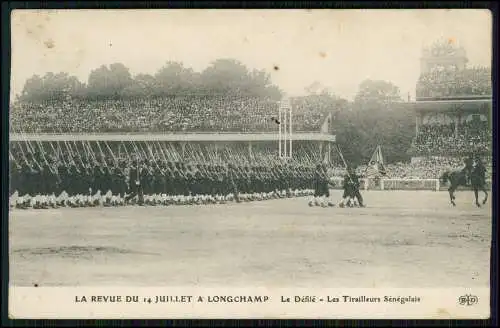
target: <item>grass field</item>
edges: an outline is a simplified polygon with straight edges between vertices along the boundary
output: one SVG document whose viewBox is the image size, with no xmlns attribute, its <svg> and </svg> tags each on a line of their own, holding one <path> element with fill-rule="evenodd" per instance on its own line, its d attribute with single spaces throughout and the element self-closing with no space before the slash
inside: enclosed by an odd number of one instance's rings
<svg viewBox="0 0 500 328">
<path fill-rule="evenodd" d="M 473 193 L 457 192 L 457 207 L 450 206 L 447 192 L 415 191 L 372 191 L 363 193 L 368 208 L 334 208 L 308 207 L 308 197 L 238 204 L 199 206 L 96 208 L 48 210 L 13 210 L 10 215 L 10 284 L 20 286 L 86 286 L 97 285 L 174 286 L 200 285 L 207 286 L 340 287 L 414 287 L 489 286 L 489 272 L 491 229 L 491 203 L 477 209 L 473 204 Z M 332 200 L 340 200 L 340 191 L 332 191 Z"/>
</svg>

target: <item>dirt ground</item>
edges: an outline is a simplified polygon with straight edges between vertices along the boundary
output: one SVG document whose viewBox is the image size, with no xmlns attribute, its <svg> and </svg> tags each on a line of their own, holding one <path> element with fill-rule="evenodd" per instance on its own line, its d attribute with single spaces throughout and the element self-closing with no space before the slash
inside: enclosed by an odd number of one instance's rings
<svg viewBox="0 0 500 328">
<path fill-rule="evenodd" d="M 473 205 L 473 193 L 457 192 L 457 208 L 450 207 L 447 192 L 415 191 L 373 191 L 363 192 L 368 208 L 334 208 L 308 207 L 308 197 L 238 204 L 199 206 L 97 208 L 49 210 L 13 210 L 10 215 L 10 284 L 20 286 L 105 286 L 116 285 L 139 286 L 178 286 L 201 285 L 205 286 L 340 287 L 489 287 L 489 271 L 491 232 L 491 203 L 479 209 Z M 332 191 L 332 200 L 340 200 L 340 191 Z"/>
</svg>

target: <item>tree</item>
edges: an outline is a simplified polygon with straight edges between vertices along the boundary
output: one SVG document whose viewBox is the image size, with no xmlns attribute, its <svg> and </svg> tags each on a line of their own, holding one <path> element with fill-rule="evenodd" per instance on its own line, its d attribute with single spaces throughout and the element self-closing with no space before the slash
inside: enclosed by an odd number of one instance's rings
<svg viewBox="0 0 500 328">
<path fill-rule="evenodd" d="M 139 74 L 134 77 L 131 83 L 123 90 L 123 94 L 128 97 L 145 97 L 155 95 L 159 88 L 155 77 L 149 74 Z"/>
<path fill-rule="evenodd" d="M 245 65 L 233 59 L 218 59 L 200 73 L 192 71 L 193 69 L 184 67 L 182 63 L 169 61 L 153 75 L 141 74 L 132 77 L 128 68 L 123 63 L 114 63 L 108 66 L 103 65 L 91 71 L 86 85 L 80 82 L 77 78 L 66 73 L 48 73 L 43 77 L 35 75 L 27 80 L 20 100 L 38 99 L 59 98 L 65 96 L 97 98 L 122 97 L 137 97 L 169 95 L 212 95 L 255 97 L 263 99 L 279 100 L 282 96 L 282 92 L 277 86 L 272 84 L 270 75 L 262 70 L 254 70 L 250 72 Z"/>
<path fill-rule="evenodd" d="M 44 93 L 43 80 L 39 75 L 34 75 L 26 81 L 19 99 L 28 101 L 32 100 L 36 100 L 40 99 L 44 97 Z"/>
<path fill-rule="evenodd" d="M 56 74 L 49 72 L 42 77 L 34 75 L 26 81 L 20 99 L 27 101 L 41 101 L 51 99 L 62 99 L 68 95 L 75 96 L 80 95 L 85 88 L 84 84 L 79 81 L 75 76 L 71 76 L 67 73 L 61 72 Z"/>
<path fill-rule="evenodd" d="M 324 89 L 324 87 L 320 82 L 316 81 L 315 81 L 303 89 L 305 90 L 307 94 L 311 95 L 316 94 L 318 94 L 320 90 Z"/>
<path fill-rule="evenodd" d="M 413 137 L 414 121 L 414 113 L 412 108 L 402 101 L 398 88 L 390 82 L 384 81 L 365 80 L 360 85 L 359 90 L 351 106 L 351 110 L 340 111 L 334 122 L 337 141 L 345 152 L 347 158 L 358 164 L 366 164 L 377 146 L 382 146 L 385 160 L 389 162 L 405 161 L 409 159 L 407 153 Z"/>
<path fill-rule="evenodd" d="M 114 94 L 119 94 L 133 82 L 131 74 L 129 70 L 126 66 L 121 63 L 112 63 L 109 68 L 111 87 Z"/>
<path fill-rule="evenodd" d="M 122 95 L 123 91 L 133 83 L 131 75 L 127 67 L 120 63 L 113 63 L 109 68 L 104 65 L 91 71 L 88 81 L 88 94 L 92 97 L 110 97 Z"/>
<path fill-rule="evenodd" d="M 403 101 L 402 100 L 399 88 L 390 82 L 379 80 L 371 80 L 369 79 L 364 81 L 360 84 L 358 92 L 355 97 L 354 102 L 355 108 L 364 110 L 383 109 L 392 109 L 391 104 Z"/>
<path fill-rule="evenodd" d="M 269 74 L 263 70 L 253 70 L 249 75 L 247 82 L 246 89 L 246 94 L 250 96 L 258 96 L 264 98 L 275 100 L 280 100 L 282 97 L 282 92 L 277 86 L 272 84 L 270 74 Z"/>
<path fill-rule="evenodd" d="M 68 80 L 67 81 L 67 91 L 68 89 L 70 95 L 74 97 L 84 97 L 86 94 L 86 85 L 80 81 L 74 76 L 69 76 Z"/>
<path fill-rule="evenodd" d="M 219 59 L 214 62 L 202 72 L 201 77 L 202 83 L 206 89 L 218 94 L 238 94 L 245 90 L 251 89 L 249 73 L 246 67 L 238 61 L 231 59 Z"/>
<path fill-rule="evenodd" d="M 194 77 L 193 79 L 194 72 L 190 69 L 185 68 L 182 63 L 168 61 L 155 75 L 155 77 L 157 84 L 158 89 L 157 90 L 158 94 L 164 95 L 193 94 L 197 92 L 194 88 Z"/>
<path fill-rule="evenodd" d="M 371 144 L 373 142 L 370 138 L 367 128 L 360 112 L 352 111 L 340 111 L 338 114 L 334 122 L 336 138 L 336 141 L 339 145 L 347 162 L 352 165 L 360 165 L 368 155 Z"/>
<path fill-rule="evenodd" d="M 107 66 L 103 65 L 96 69 L 92 70 L 90 74 L 89 74 L 87 90 L 90 97 L 102 97 L 108 95 L 112 93 L 108 90 L 109 81 L 108 83 L 109 75 L 109 70 Z"/>
<path fill-rule="evenodd" d="M 339 111 L 338 115 L 334 121 L 335 133 L 337 137 L 337 141 L 345 153 L 345 157 L 353 161 L 353 163 L 363 164 L 367 163 L 374 150 L 378 145 L 382 146 L 385 160 L 389 163 L 401 161 L 407 161 L 409 157 L 407 153 L 414 135 L 414 126 L 415 118 L 413 108 L 405 103 L 394 103 L 392 111 L 378 110 L 372 110 L 368 116 L 365 111 L 359 110 L 347 110 Z"/>
</svg>

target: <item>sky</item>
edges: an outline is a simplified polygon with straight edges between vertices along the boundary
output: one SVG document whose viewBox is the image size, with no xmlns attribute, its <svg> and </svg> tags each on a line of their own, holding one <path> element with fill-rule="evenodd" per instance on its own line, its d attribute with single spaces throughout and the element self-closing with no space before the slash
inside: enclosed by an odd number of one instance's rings
<svg viewBox="0 0 500 328">
<path fill-rule="evenodd" d="M 405 99 L 408 93 L 414 99 L 416 82 L 420 73 L 420 59 L 422 48 L 440 38 L 453 39 L 465 48 L 470 65 L 492 66 L 492 20 L 490 11 L 469 9 L 439 10 L 217 10 L 17 10 L 12 12 L 11 47 L 11 97 L 21 92 L 26 80 L 34 74 L 43 75 L 47 72 L 67 72 L 85 83 L 91 70 L 105 64 L 120 62 L 130 68 L 132 74 L 145 73 L 153 74 L 168 61 L 179 61 L 197 71 L 201 71 L 217 58 L 235 58 L 251 69 L 263 69 L 270 73 L 272 81 L 290 96 L 303 95 L 306 87 L 317 82 L 342 97 L 352 100 L 362 80 L 369 79 L 390 81 L 399 87 Z"/>
</svg>

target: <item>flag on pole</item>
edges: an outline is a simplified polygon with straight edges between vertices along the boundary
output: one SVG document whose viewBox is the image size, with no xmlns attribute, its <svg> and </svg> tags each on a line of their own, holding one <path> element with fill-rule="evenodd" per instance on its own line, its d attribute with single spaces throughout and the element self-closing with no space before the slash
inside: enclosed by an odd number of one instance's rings
<svg viewBox="0 0 500 328">
<path fill-rule="evenodd" d="M 380 175 L 384 176 L 387 174 L 385 169 L 384 162 L 380 145 L 378 145 L 371 158 L 365 171 L 365 175 L 367 176 L 371 176 Z"/>
</svg>

